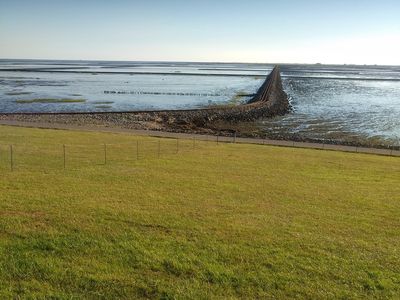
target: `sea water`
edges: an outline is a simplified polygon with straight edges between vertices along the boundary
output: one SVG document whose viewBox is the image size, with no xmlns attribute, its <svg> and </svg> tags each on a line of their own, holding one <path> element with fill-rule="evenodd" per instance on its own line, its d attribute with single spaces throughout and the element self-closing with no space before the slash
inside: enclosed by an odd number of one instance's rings
<svg viewBox="0 0 400 300">
<path fill-rule="evenodd" d="M 58 61 L 19 60 L 0 60 L 0 112 L 80 112 L 153 110 L 198 108 L 227 103 L 241 104 L 249 100 L 263 82 L 274 64 L 207 63 L 156 62 Z M 397 141 L 400 139 L 400 67 L 392 66 L 351 66 L 347 65 L 335 66 L 319 65 L 282 65 L 281 70 L 284 88 L 290 97 L 292 111 L 284 116 L 263 120 L 259 124 L 264 133 L 279 136 L 298 136 L 313 139 L 327 139 L 343 141 L 369 139 Z M 38 99 L 48 99 L 48 101 L 34 101 Z M 58 99 L 59 103 L 53 103 L 52 99 Z"/>
</svg>

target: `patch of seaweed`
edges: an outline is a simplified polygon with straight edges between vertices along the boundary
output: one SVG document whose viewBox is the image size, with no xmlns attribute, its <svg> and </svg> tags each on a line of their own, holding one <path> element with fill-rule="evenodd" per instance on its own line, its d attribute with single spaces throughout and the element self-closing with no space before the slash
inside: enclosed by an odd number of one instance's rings
<svg viewBox="0 0 400 300">
<path fill-rule="evenodd" d="M 87 101 L 84 99 L 72 99 L 64 98 L 66 99 L 48 98 L 37 98 L 35 99 L 26 100 L 22 100 L 20 99 L 15 101 L 16 103 L 23 104 L 42 103 L 82 103 Z"/>
</svg>

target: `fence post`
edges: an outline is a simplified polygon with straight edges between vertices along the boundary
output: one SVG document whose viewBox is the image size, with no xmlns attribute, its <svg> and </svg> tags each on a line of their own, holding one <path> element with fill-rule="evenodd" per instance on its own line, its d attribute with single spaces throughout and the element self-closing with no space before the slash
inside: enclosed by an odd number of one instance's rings
<svg viewBox="0 0 400 300">
<path fill-rule="evenodd" d="M 397 141 L 397 151 L 400 151 L 400 138 L 398 138 Z"/>
<path fill-rule="evenodd" d="M 12 172 L 14 170 L 13 161 L 13 147 L 14 146 L 10 145 L 10 168 Z"/>
<path fill-rule="evenodd" d="M 65 144 L 63 144 L 63 167 L 65 171 L 66 168 L 66 151 Z"/>
<path fill-rule="evenodd" d="M 107 146 L 108 145 L 104 144 L 104 165 L 108 164 L 107 163 Z"/>
<path fill-rule="evenodd" d="M 136 146 L 136 157 L 138 161 L 139 159 L 139 141 L 137 141 Z"/>
</svg>

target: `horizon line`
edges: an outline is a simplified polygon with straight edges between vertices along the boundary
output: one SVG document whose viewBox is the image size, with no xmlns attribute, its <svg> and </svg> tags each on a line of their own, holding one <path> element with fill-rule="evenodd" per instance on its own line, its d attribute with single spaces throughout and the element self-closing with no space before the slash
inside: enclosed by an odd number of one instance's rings
<svg viewBox="0 0 400 300">
<path fill-rule="evenodd" d="M 40 61 L 38 60 L 47 61 L 72 61 L 77 62 L 81 61 L 102 62 L 145 62 L 168 63 L 205 63 L 232 64 L 257 64 L 280 65 L 322 65 L 341 66 L 345 65 L 352 66 L 391 66 L 396 67 L 400 66 L 396 64 L 372 64 L 342 63 L 328 63 L 318 62 L 314 63 L 308 62 L 295 62 L 297 63 L 289 62 L 256 62 L 234 61 L 194 61 L 176 60 L 121 60 L 113 59 L 109 60 L 105 59 L 67 59 L 53 58 L 55 59 L 47 58 L 0 58 L 0 60 L 17 60 Z"/>
</svg>

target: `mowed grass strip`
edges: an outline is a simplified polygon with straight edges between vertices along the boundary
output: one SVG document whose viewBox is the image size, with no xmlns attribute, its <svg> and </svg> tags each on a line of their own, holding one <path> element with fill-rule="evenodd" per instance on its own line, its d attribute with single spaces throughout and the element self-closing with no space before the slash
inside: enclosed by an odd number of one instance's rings
<svg viewBox="0 0 400 300">
<path fill-rule="evenodd" d="M 119 134 L 32 129 L 0 126 L 0 298 L 30 297 L 127 299 L 138 298 L 195 298 L 276 298 L 315 299 L 398 298 L 400 293 L 400 158 L 360 154 L 266 146 L 196 142 L 194 151 L 192 140 L 180 141 L 178 154 L 175 140 Z M 15 171 L 9 169 L 9 144 L 14 147 Z M 67 169 L 63 169 L 62 144 L 67 145 Z M 104 165 L 102 147 L 108 143 L 108 162 Z M 139 141 L 139 160 L 135 150 Z"/>
</svg>

